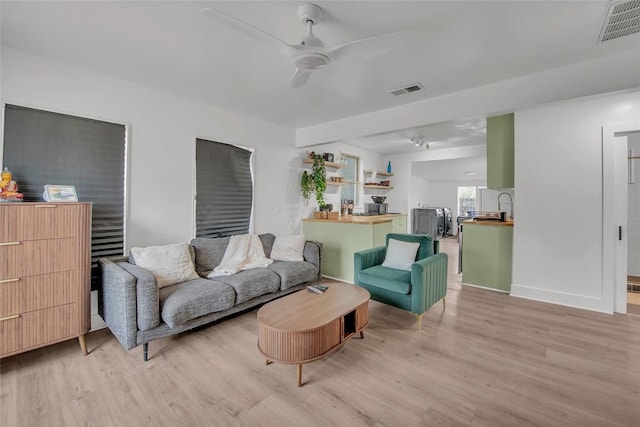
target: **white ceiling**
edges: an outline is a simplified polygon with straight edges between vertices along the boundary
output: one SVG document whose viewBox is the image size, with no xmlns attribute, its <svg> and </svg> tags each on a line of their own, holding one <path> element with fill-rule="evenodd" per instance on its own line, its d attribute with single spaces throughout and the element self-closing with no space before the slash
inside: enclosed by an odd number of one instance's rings
<svg viewBox="0 0 640 427">
<path fill-rule="evenodd" d="M 412 163 L 412 168 L 411 173 L 427 181 L 435 182 L 440 181 L 470 181 L 475 180 L 484 181 L 486 177 L 486 156 L 474 157 L 457 159 L 437 160 Z"/>
<path fill-rule="evenodd" d="M 600 44 L 596 43 L 606 8 L 606 1 L 316 1 L 324 10 L 324 19 L 313 30 L 328 47 L 367 37 L 410 29 L 419 29 L 421 35 L 404 48 L 364 61 L 353 61 L 347 56 L 316 72 L 305 87 L 295 90 L 288 86 L 294 67 L 270 45 L 250 37 L 201 13 L 203 7 L 214 7 L 252 24 L 290 43 L 297 43 L 306 31 L 296 15 L 297 1 L 221 2 L 199 1 L 127 1 L 13 2 L 1 1 L 1 39 L 3 45 L 45 56 L 192 98 L 291 127 L 302 127 L 377 110 L 625 51 L 640 48 L 640 34 Z M 425 91 L 394 97 L 387 91 L 414 82 L 422 82 Z M 456 136 L 439 134 L 437 128 L 427 139 L 438 141 Z M 405 136 L 397 134 L 382 143 L 388 145 Z"/>
</svg>

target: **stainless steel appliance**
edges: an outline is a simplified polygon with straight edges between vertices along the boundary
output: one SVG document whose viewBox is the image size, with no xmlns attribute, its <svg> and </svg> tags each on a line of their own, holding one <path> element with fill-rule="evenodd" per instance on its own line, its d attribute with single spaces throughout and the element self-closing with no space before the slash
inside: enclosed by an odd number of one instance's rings
<svg viewBox="0 0 640 427">
<path fill-rule="evenodd" d="M 443 208 L 444 216 L 444 236 L 453 236 L 454 234 L 453 218 L 451 209 L 449 208 Z"/>
<path fill-rule="evenodd" d="M 365 206 L 365 213 L 369 214 L 370 215 L 382 215 L 387 214 L 388 210 L 388 204 L 386 203 L 366 203 Z"/>
<path fill-rule="evenodd" d="M 417 208 L 412 210 L 412 234 L 428 234 L 437 240 L 444 236 L 444 228 L 445 224 L 444 215 L 444 210 L 441 208 Z"/>
</svg>

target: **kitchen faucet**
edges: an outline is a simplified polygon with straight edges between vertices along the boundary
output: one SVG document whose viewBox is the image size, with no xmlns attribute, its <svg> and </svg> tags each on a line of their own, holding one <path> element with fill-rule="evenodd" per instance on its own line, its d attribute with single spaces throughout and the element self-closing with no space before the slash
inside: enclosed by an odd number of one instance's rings
<svg viewBox="0 0 640 427">
<path fill-rule="evenodd" d="M 501 211 L 501 202 L 500 200 L 502 195 L 506 195 L 507 196 L 509 200 L 508 204 L 510 205 L 510 214 L 509 218 L 513 219 L 513 202 L 512 198 L 510 194 L 506 192 L 503 192 L 498 195 L 498 211 Z"/>
</svg>

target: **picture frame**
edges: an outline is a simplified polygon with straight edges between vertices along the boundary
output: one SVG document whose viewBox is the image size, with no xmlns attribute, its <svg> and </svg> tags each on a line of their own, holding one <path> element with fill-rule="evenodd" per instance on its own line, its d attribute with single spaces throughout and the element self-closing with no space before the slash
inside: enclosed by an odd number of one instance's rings
<svg viewBox="0 0 640 427">
<path fill-rule="evenodd" d="M 77 202 L 78 200 L 76 190 L 74 186 L 66 185 L 45 185 L 44 190 L 43 197 L 45 201 L 50 202 Z"/>
</svg>

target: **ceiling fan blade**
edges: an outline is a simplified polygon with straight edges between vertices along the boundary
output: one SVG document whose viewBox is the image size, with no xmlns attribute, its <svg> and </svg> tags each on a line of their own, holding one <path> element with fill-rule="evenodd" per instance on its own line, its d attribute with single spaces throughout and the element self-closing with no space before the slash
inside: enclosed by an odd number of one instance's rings
<svg viewBox="0 0 640 427">
<path fill-rule="evenodd" d="M 299 46 L 293 46 L 273 35 L 250 24 L 226 13 L 213 8 L 204 8 L 200 11 L 207 16 L 217 20 L 234 28 L 254 38 L 273 45 L 279 48 L 286 56 L 291 57 L 295 56 L 299 50 Z"/>
<path fill-rule="evenodd" d="M 296 69 L 296 72 L 292 78 L 290 82 L 291 87 L 294 88 L 299 88 L 305 85 L 306 83 L 309 79 L 313 71 L 301 69 Z"/>
<path fill-rule="evenodd" d="M 404 31 L 376 36 L 346 43 L 327 50 L 325 54 L 333 60 L 339 59 L 345 55 L 349 55 L 352 59 L 363 60 L 377 56 L 403 47 L 409 45 L 418 40 L 419 30 Z"/>
</svg>

